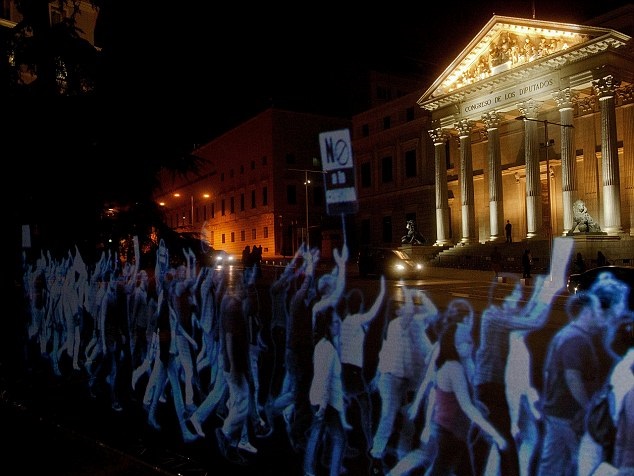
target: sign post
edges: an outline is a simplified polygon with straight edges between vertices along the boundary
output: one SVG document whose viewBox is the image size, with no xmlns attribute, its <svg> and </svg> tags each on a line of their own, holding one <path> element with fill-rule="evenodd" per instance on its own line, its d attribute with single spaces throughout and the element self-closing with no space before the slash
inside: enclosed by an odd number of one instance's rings
<svg viewBox="0 0 634 476">
<path fill-rule="evenodd" d="M 327 211 L 329 215 L 357 213 L 358 205 L 355 184 L 355 179 L 350 134 L 348 129 L 319 133 L 320 147 L 323 171 Z"/>
</svg>

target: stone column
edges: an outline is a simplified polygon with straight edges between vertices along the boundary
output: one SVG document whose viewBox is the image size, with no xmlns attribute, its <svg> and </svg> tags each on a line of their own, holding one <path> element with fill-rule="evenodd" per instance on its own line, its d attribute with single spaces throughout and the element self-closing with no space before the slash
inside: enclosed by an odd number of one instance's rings
<svg viewBox="0 0 634 476">
<path fill-rule="evenodd" d="M 489 178 L 488 182 L 490 207 L 490 241 L 505 241 L 504 223 L 503 190 L 502 182 L 501 161 L 500 142 L 499 133 L 500 115 L 496 112 L 490 112 L 483 115 L 482 119 L 485 124 L 488 138 L 488 164 Z"/>
<path fill-rule="evenodd" d="M 567 235 L 574 225 L 573 214 L 573 203 L 578 197 L 578 187 L 576 175 L 576 164 L 573 122 L 573 100 L 579 94 L 568 88 L 552 93 L 560 112 L 561 134 L 562 199 L 563 203 L 563 236 Z"/>
<path fill-rule="evenodd" d="M 536 101 L 530 100 L 520 104 L 519 103 L 518 108 L 524 117 L 529 120 L 524 120 L 525 132 L 524 138 L 525 142 L 526 194 L 526 213 L 527 235 L 528 239 L 539 236 L 542 229 L 542 212 L 540 171 L 539 156 L 539 142 L 537 128 L 538 121 L 537 118 L 539 106 Z"/>
<path fill-rule="evenodd" d="M 610 235 L 622 234 L 621 219 L 620 180 L 617 139 L 615 103 L 615 91 L 620 84 L 620 80 L 616 79 L 612 74 L 598 80 L 593 81 L 593 86 L 599 99 L 601 115 L 601 143 L 602 163 L 603 221 L 601 228 Z"/>
<path fill-rule="evenodd" d="M 465 244 L 477 242 L 475 230 L 474 186 L 473 181 L 473 175 L 472 156 L 470 132 L 473 126 L 473 122 L 468 120 L 462 120 L 454 125 L 459 130 L 460 148 L 460 171 L 461 201 L 462 223 L 462 234 L 461 243 Z"/>
<path fill-rule="evenodd" d="M 442 128 L 439 128 L 428 131 L 432 139 L 434 145 L 435 161 L 435 186 L 436 208 L 436 233 L 437 237 L 434 246 L 450 245 L 451 241 L 449 237 L 449 217 L 448 194 L 447 172 L 446 161 L 446 142 L 449 136 Z"/>
</svg>

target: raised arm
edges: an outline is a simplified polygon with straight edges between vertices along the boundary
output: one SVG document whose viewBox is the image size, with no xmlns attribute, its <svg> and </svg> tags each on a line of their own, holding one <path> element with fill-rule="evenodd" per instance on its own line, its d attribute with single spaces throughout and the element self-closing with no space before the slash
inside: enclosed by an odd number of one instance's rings
<svg viewBox="0 0 634 476">
<path fill-rule="evenodd" d="M 379 293 L 372 306 L 367 312 L 360 314 L 361 318 L 360 319 L 361 326 L 371 321 L 377 316 L 383 302 L 386 290 L 386 286 L 385 277 L 381 275 L 380 282 L 380 288 Z"/>
</svg>

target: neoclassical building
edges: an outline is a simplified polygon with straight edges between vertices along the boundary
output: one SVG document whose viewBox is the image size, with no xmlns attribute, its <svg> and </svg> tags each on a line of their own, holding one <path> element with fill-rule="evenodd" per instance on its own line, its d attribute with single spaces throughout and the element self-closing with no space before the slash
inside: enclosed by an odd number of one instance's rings
<svg viewBox="0 0 634 476">
<path fill-rule="evenodd" d="M 624 239 L 634 236 L 634 55 L 631 37 L 611 29 L 511 17 L 494 16 L 417 101 L 418 105 L 431 113 L 430 136 L 434 149 L 435 245 L 504 241 L 504 225 L 508 219 L 512 224 L 516 240 L 585 233 L 585 220 L 578 227 L 578 208 L 585 205 L 590 218 L 598 223 L 602 235 Z"/>
</svg>

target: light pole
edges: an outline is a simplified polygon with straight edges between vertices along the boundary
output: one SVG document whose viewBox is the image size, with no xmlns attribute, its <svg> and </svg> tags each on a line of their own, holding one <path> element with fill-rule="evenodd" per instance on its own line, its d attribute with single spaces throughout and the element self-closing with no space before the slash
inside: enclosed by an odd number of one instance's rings
<svg viewBox="0 0 634 476">
<path fill-rule="evenodd" d="M 325 172 L 319 170 L 301 169 L 287 169 L 293 171 L 304 172 L 305 180 L 304 179 L 305 193 L 305 210 L 306 218 L 305 216 L 306 224 L 306 244 L 308 249 L 310 249 L 309 234 L 309 214 L 308 191 L 308 186 L 311 182 L 307 175 L 310 173 L 314 173 L 325 174 Z"/>
<path fill-rule="evenodd" d="M 573 124 L 566 124 L 533 118 L 529 118 L 524 115 L 514 118 L 517 120 L 537 122 L 543 123 L 544 127 L 544 143 L 546 159 L 547 196 L 547 201 L 549 209 L 548 230 L 549 254 L 549 260 L 552 259 L 552 206 L 551 202 L 550 179 L 549 149 L 554 143 L 554 139 L 549 140 L 548 135 L 548 125 L 557 125 L 563 127 L 573 128 Z M 552 275 L 552 269 L 551 271 L 551 277 Z"/>
<path fill-rule="evenodd" d="M 305 198 L 306 220 L 306 240 L 307 248 L 310 249 L 309 236 L 309 216 L 308 193 L 308 183 L 309 185 L 310 181 L 308 178 L 308 170 L 304 170 L 305 174 L 305 179 L 304 183 L 305 187 Z"/>
</svg>

